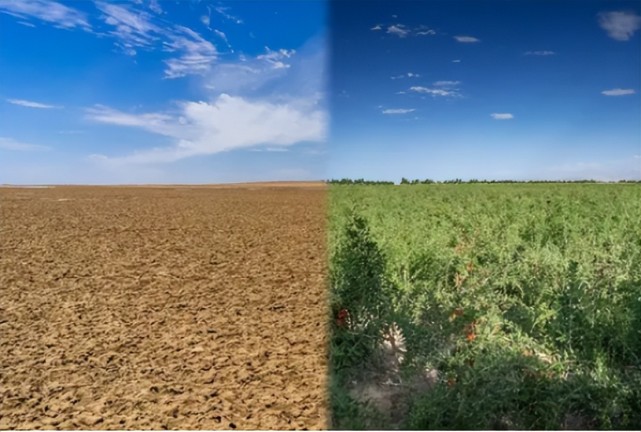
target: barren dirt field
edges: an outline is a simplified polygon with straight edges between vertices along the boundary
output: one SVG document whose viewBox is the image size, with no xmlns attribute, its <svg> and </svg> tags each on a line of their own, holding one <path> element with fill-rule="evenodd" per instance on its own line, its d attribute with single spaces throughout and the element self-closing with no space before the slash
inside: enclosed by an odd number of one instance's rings
<svg viewBox="0 0 641 432">
<path fill-rule="evenodd" d="M 327 424 L 326 380 L 325 215 L 325 192 L 321 186 L 292 184 L 275 187 L 253 185 L 219 188 L 197 187 L 98 187 L 0 188 L 0 429 L 14 428 L 81 429 L 262 429 L 325 428 Z"/>
</svg>

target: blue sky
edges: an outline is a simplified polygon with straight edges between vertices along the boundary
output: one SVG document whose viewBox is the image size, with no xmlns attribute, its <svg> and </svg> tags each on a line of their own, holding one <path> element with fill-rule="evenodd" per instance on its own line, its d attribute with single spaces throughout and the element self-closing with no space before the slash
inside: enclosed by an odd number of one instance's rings
<svg viewBox="0 0 641 432">
<path fill-rule="evenodd" d="M 637 1 L 457 1 L 333 2 L 328 23 L 331 30 L 331 129 L 328 144 L 328 178 L 350 177 L 400 181 L 401 177 L 415 178 L 556 179 L 593 178 L 603 180 L 641 177 L 641 3 Z"/>
<path fill-rule="evenodd" d="M 205 0 L 158 1 L 154 0 L 90 1 L 0 0 L 0 183 L 31 184 L 215 183 L 220 182 L 321 179 L 325 177 L 326 157 L 325 139 L 329 120 L 325 100 L 325 68 L 327 49 L 327 8 L 324 2 L 224 2 Z"/>
</svg>

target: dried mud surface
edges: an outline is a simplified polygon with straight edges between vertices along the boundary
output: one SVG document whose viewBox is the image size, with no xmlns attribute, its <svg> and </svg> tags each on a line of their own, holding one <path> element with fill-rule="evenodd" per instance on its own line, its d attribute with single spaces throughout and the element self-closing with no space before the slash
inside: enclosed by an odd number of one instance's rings
<svg viewBox="0 0 641 432">
<path fill-rule="evenodd" d="M 38 189 L 0 188 L 0 429 L 304 429 L 318 429 L 327 427 L 326 368 L 326 304 L 324 284 L 325 192 L 322 187 L 259 187 L 253 186 L 217 188 L 197 187 L 61 187 Z"/>
</svg>

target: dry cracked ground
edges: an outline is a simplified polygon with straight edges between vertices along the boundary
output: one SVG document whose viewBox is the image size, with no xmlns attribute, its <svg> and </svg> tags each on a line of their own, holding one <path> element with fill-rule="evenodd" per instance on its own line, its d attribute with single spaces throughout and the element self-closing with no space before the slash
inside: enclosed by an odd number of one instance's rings
<svg viewBox="0 0 641 432">
<path fill-rule="evenodd" d="M 327 427 L 327 308 L 325 294 L 325 189 L 319 184 L 267 184 L 230 187 L 96 187 L 0 188 L 0 429 L 234 429 L 318 429 Z"/>
</svg>

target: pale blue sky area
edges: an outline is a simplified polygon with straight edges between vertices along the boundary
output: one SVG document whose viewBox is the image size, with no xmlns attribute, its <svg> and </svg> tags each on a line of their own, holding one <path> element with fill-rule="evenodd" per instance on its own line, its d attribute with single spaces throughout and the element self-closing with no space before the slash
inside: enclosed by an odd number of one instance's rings
<svg viewBox="0 0 641 432">
<path fill-rule="evenodd" d="M 327 7 L 323 1 L 288 2 L 284 1 L 247 2 L 134 0 L 128 1 L 90 1 L 0 0 L 0 183 L 42 184 L 47 183 L 203 183 L 324 178 L 326 164 L 325 139 L 328 120 L 325 99 L 325 76 Z"/>
</svg>

